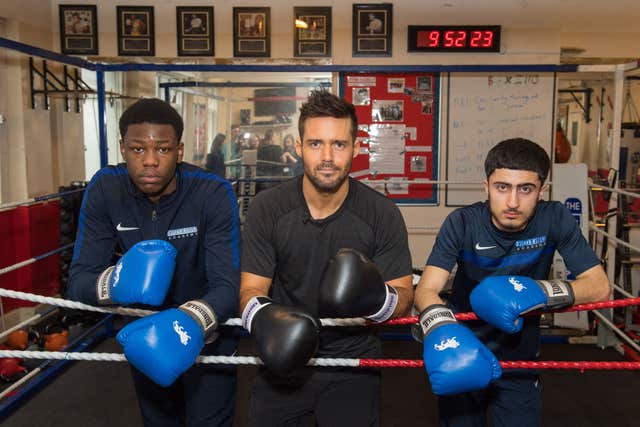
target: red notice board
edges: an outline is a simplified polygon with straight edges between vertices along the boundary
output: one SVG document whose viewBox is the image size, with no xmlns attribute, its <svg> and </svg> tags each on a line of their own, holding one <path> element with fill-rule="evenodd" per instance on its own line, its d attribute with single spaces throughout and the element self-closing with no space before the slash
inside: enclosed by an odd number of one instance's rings
<svg viewBox="0 0 640 427">
<path fill-rule="evenodd" d="M 437 186 L 424 182 L 437 180 L 438 144 L 438 121 L 439 73 L 342 73 L 340 77 L 340 92 L 342 97 L 355 105 L 359 126 L 357 138 L 360 142 L 360 154 L 353 160 L 351 176 L 383 193 L 400 204 L 437 204 Z"/>
</svg>

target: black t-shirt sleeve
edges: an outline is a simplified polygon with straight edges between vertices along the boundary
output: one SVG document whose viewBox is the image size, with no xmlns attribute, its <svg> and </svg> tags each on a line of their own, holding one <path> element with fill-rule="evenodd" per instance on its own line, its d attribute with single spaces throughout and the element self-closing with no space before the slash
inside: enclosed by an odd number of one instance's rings
<svg viewBox="0 0 640 427">
<path fill-rule="evenodd" d="M 463 243 L 464 223 L 461 210 L 455 210 L 446 218 L 441 227 L 431 252 L 427 260 L 426 265 L 436 266 L 446 270 L 451 271 L 456 263 Z"/>
<path fill-rule="evenodd" d="M 276 254 L 275 243 L 272 238 L 275 225 L 272 212 L 270 212 L 266 197 L 261 194 L 252 201 L 248 210 L 243 231 L 243 246 L 241 267 L 241 271 L 250 273 L 265 277 L 273 278 L 276 264 Z"/>
<path fill-rule="evenodd" d="M 558 203 L 554 214 L 558 219 L 556 223 L 559 225 L 557 229 L 559 234 L 557 248 L 565 263 L 570 272 L 576 276 L 600 263 L 597 257 L 582 234 L 581 230 L 577 222 L 570 212 L 562 204 Z"/>
<path fill-rule="evenodd" d="M 407 229 L 401 213 L 395 204 L 388 203 L 381 206 L 380 208 L 383 213 L 382 217 L 382 223 L 377 224 L 376 231 L 377 249 L 372 260 L 383 274 L 384 281 L 393 280 L 408 275 L 412 274 L 412 263 L 411 256 L 408 245 L 408 240 Z"/>
</svg>

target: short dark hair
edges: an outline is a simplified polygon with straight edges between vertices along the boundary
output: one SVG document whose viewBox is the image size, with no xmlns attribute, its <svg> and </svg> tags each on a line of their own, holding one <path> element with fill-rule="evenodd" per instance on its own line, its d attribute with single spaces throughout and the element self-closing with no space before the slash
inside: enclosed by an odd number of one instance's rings
<svg viewBox="0 0 640 427">
<path fill-rule="evenodd" d="M 550 167 L 550 158 L 544 149 L 539 145 L 532 141 L 522 138 L 515 138 L 502 141 L 492 148 L 487 155 L 484 165 L 487 180 L 496 169 L 502 169 L 523 170 L 537 173 L 541 183 L 544 183 L 548 174 Z"/>
<path fill-rule="evenodd" d="M 300 107 L 300 115 L 298 124 L 300 137 L 302 141 L 304 137 L 304 125 L 307 119 L 321 117 L 346 118 L 351 118 L 351 135 L 354 143 L 357 133 L 358 122 L 354 105 L 342 99 L 326 90 L 315 90 L 310 93 L 307 101 Z"/>
<path fill-rule="evenodd" d="M 166 124 L 171 125 L 174 129 L 178 143 L 181 139 L 184 127 L 183 120 L 176 110 L 168 103 L 162 100 L 155 98 L 143 98 L 131 105 L 124 111 L 119 120 L 119 129 L 123 140 L 130 125 L 143 123 L 160 124 Z"/>
</svg>

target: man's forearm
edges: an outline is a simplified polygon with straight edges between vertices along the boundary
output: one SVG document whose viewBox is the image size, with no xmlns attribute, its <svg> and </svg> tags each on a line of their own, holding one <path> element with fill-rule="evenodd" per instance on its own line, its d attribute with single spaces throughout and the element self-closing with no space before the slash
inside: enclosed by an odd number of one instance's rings
<svg viewBox="0 0 640 427">
<path fill-rule="evenodd" d="M 418 287 L 415 293 L 415 302 L 414 304 L 418 312 L 422 312 L 426 308 L 434 304 L 444 304 L 444 301 L 440 297 L 438 293 L 430 289 L 422 289 Z"/>
<path fill-rule="evenodd" d="M 406 316 L 409 314 L 412 306 L 414 295 L 414 290 L 401 287 L 395 288 L 398 295 L 398 303 L 391 318 Z"/>
<path fill-rule="evenodd" d="M 247 303 L 254 297 L 259 296 L 263 296 L 267 295 L 263 290 L 255 288 L 240 289 L 240 296 L 239 313 L 242 313 Z"/>
</svg>

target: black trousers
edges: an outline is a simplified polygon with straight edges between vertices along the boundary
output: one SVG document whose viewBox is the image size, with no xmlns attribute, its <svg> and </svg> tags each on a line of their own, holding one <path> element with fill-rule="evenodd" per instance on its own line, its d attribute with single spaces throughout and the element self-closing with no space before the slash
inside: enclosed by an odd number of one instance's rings
<svg viewBox="0 0 640 427">
<path fill-rule="evenodd" d="M 196 364 L 184 373 L 170 386 L 165 388 L 156 384 L 135 368 L 131 369 L 134 384 L 144 423 L 146 427 L 183 426 L 231 427 L 233 421 L 236 387 L 236 367 L 226 365 Z M 201 354 L 233 355 L 237 342 L 233 339 L 220 337 L 217 341 L 206 346 Z"/>
<path fill-rule="evenodd" d="M 487 389 L 474 392 L 442 397 L 438 398 L 440 425 L 444 427 L 485 427 L 489 424 L 487 420 L 490 416 L 493 427 L 539 427 L 541 423 L 541 384 L 537 375 L 525 375 L 504 376 L 491 385 Z"/>
<path fill-rule="evenodd" d="M 325 371 L 322 375 L 311 375 L 305 378 L 296 377 L 292 378 L 273 377 L 261 370 L 258 374 L 252 388 L 250 400 L 249 425 L 253 427 L 294 427 L 308 425 L 309 418 L 314 417 L 318 427 L 362 427 L 379 426 L 380 372 L 366 372 L 349 374 L 338 373 L 334 376 Z"/>
</svg>

